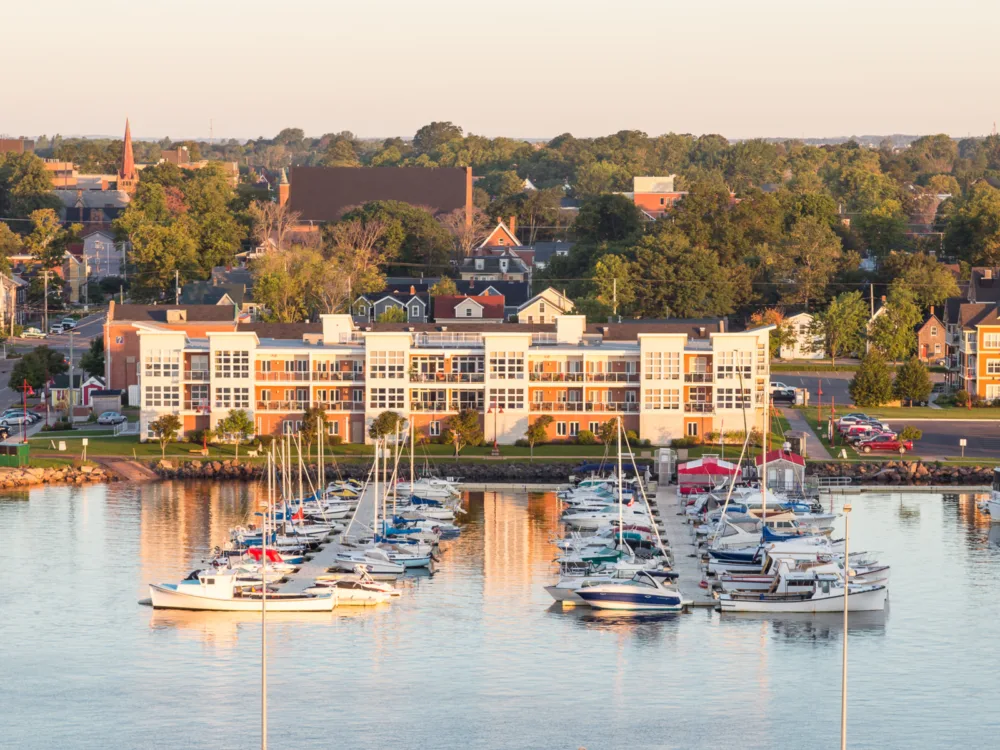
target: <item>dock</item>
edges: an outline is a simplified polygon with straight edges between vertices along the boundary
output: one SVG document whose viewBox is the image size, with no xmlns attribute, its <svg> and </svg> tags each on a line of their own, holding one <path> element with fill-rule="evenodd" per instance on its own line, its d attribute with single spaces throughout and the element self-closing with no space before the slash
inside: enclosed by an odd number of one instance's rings
<svg viewBox="0 0 1000 750">
<path fill-rule="evenodd" d="M 669 546 L 673 560 L 672 568 L 679 576 L 676 583 L 678 588 L 686 598 L 692 601 L 691 606 L 713 608 L 717 606 L 717 602 L 713 596 L 711 588 L 702 588 L 700 584 L 705 578 L 705 573 L 701 560 L 701 554 L 696 545 L 692 526 L 687 522 L 676 486 L 664 485 L 657 487 L 656 492 L 649 499 L 659 514 L 659 528 Z"/>
</svg>

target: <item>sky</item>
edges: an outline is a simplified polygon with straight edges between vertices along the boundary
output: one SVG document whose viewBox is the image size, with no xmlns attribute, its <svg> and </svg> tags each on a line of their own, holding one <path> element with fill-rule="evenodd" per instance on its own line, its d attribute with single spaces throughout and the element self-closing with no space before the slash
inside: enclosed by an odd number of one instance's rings
<svg viewBox="0 0 1000 750">
<path fill-rule="evenodd" d="M 8 32 L 1 47 L 0 135 L 121 134 L 127 115 L 137 138 L 271 137 L 284 127 L 301 127 L 310 137 L 347 129 L 362 137 L 409 136 L 431 120 L 448 120 L 480 135 L 545 138 L 566 132 L 589 137 L 633 128 L 648 133 L 719 133 L 729 138 L 948 133 L 955 137 L 989 133 L 999 116 L 994 58 L 1000 6 L 995 0 L 837 0 L 508 0 L 488 3 L 465 0 L 90 0 L 47 0 L 41 7 L 19 1 L 3 9 Z"/>
</svg>

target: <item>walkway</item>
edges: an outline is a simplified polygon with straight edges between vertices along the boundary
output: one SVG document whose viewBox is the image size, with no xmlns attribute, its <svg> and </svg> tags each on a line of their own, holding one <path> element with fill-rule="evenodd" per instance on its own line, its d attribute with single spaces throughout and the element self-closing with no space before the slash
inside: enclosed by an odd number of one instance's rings
<svg viewBox="0 0 1000 750">
<path fill-rule="evenodd" d="M 812 460 L 832 460 L 833 456 L 828 451 L 802 414 L 800 410 L 792 408 L 781 409 L 792 430 L 804 432 L 806 436 L 806 453 L 808 458 Z"/>
<path fill-rule="evenodd" d="M 700 552 L 695 543 L 692 527 L 687 523 L 687 518 L 683 513 L 676 486 L 659 485 L 653 500 L 659 513 L 659 519 L 673 558 L 672 568 L 678 575 L 677 586 L 685 598 L 692 600 L 692 607 L 716 607 L 716 602 L 710 589 L 700 587 L 700 583 L 704 578 Z"/>
</svg>

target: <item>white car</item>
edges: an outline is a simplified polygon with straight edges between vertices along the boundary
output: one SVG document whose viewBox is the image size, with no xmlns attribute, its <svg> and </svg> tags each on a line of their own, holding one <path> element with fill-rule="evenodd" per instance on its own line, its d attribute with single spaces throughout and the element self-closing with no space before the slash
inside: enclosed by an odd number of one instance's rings
<svg viewBox="0 0 1000 750">
<path fill-rule="evenodd" d="M 102 425 L 115 425 L 127 422 L 127 417 L 117 412 L 111 411 L 107 411 L 100 415 L 97 420 L 97 424 Z"/>
<path fill-rule="evenodd" d="M 42 339 L 46 338 L 46 334 L 37 327 L 29 327 L 22 332 L 22 338 L 37 338 Z"/>
<path fill-rule="evenodd" d="M 770 389 L 772 392 L 776 390 L 780 390 L 784 391 L 789 390 L 793 390 L 792 387 L 787 385 L 782 382 L 776 381 L 770 381 Z"/>
<path fill-rule="evenodd" d="M 76 320 L 68 317 L 61 320 L 59 324 L 63 327 L 63 331 L 68 330 L 75 328 L 76 324 Z"/>
<path fill-rule="evenodd" d="M 26 421 L 30 424 L 31 420 L 29 416 L 27 419 L 23 413 L 18 413 L 16 414 L 6 414 L 0 417 L 0 426 L 7 427 L 14 425 L 23 425 Z"/>
<path fill-rule="evenodd" d="M 49 334 L 61 334 L 65 331 L 62 325 L 57 323 L 58 324 L 52 324 L 49 329 Z"/>
</svg>

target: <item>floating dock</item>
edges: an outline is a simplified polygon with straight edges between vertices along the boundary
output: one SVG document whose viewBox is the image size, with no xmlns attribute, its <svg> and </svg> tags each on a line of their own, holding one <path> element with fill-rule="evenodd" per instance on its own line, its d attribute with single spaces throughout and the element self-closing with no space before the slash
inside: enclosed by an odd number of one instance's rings
<svg viewBox="0 0 1000 750">
<path fill-rule="evenodd" d="M 686 598 L 692 601 L 692 606 L 713 608 L 717 606 L 717 600 L 713 597 L 711 588 L 701 588 L 701 581 L 706 580 L 704 567 L 701 561 L 701 552 L 696 546 L 693 528 L 688 522 L 676 486 L 664 485 L 657 487 L 655 494 L 650 496 L 650 502 L 659 514 L 659 527 L 670 549 L 673 560 L 672 568 L 679 576 L 676 583 L 678 588 Z"/>
</svg>

